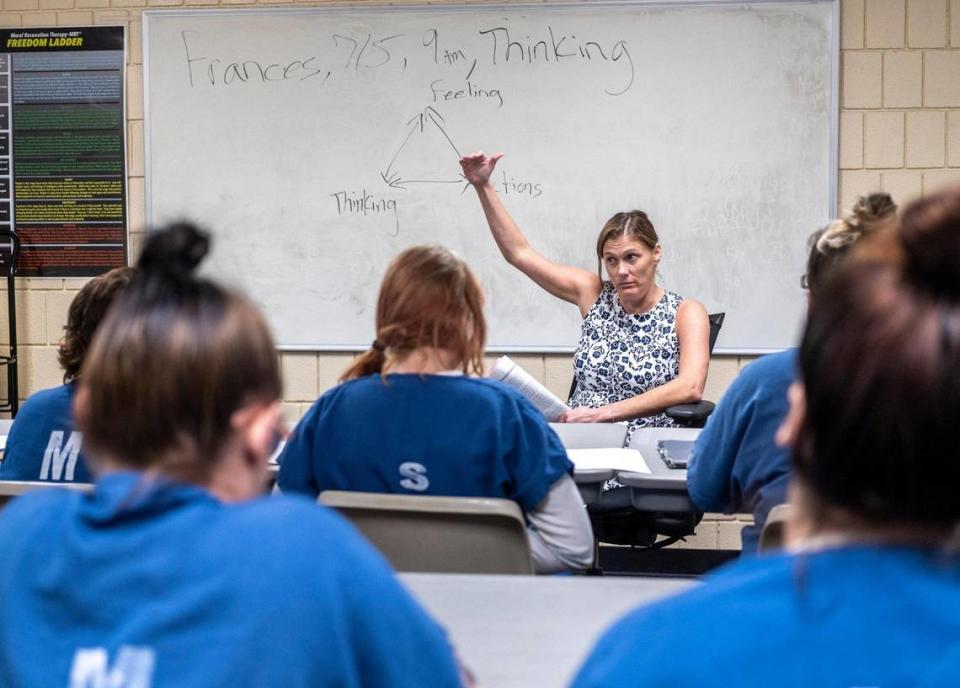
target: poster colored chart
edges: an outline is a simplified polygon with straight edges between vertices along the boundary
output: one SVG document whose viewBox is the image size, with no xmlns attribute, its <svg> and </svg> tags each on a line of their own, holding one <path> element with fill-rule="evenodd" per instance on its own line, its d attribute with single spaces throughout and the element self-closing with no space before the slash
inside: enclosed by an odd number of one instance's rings
<svg viewBox="0 0 960 688">
<path fill-rule="evenodd" d="M 0 231 L 14 227 L 22 240 L 17 275 L 61 277 L 92 276 L 126 263 L 126 215 L 123 27 L 117 27 L 51 28 L 0 30 Z"/>
</svg>

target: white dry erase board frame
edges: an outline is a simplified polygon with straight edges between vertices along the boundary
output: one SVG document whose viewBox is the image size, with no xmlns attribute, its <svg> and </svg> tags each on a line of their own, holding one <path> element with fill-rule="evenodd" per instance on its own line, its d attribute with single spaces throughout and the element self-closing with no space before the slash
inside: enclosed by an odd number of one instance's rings
<svg viewBox="0 0 960 688">
<path fill-rule="evenodd" d="M 422 243 L 448 244 L 474 267 L 486 290 L 490 351 L 570 352 L 578 340 L 579 312 L 547 294 L 502 260 L 485 225 L 479 202 L 458 176 L 457 154 L 479 149 L 507 152 L 494 177 L 505 203 L 535 247 L 553 259 L 595 270 L 594 242 L 602 223 L 619 209 L 646 209 L 658 228 L 664 250 L 659 283 L 727 314 L 717 353 L 758 353 L 791 346 L 799 330 L 805 303 L 799 282 L 806 256 L 806 236 L 833 216 L 836 207 L 839 33 L 839 2 L 790 0 L 744 3 L 579 3 L 520 5 L 360 6 L 239 10 L 150 10 L 144 13 L 144 73 L 147 223 L 153 225 L 185 216 L 209 226 L 216 236 L 210 272 L 250 293 L 268 315 L 282 350 L 364 350 L 372 339 L 376 292 L 387 262 L 406 246 Z"/>
</svg>

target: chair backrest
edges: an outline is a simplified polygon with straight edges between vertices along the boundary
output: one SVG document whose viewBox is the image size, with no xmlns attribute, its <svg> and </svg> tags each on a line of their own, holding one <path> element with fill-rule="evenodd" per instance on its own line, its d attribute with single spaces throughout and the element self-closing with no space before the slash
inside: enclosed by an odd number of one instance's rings
<svg viewBox="0 0 960 688">
<path fill-rule="evenodd" d="M 789 518 L 792 507 L 787 504 L 780 504 L 772 508 L 768 514 L 762 530 L 758 543 L 758 552 L 765 552 L 782 548 L 784 544 L 785 529 L 786 523 Z"/>
<path fill-rule="evenodd" d="M 324 491 L 318 498 L 319 502 L 337 509 L 386 557 L 397 571 L 412 572 L 508 574 L 529 574 L 533 572 L 529 545 L 523 516 L 517 504 L 504 499 L 400 495 L 362 492 Z"/>
<path fill-rule="evenodd" d="M 726 314 L 723 312 L 719 313 L 708 314 L 708 318 L 710 331 L 709 332 L 709 351 L 712 354 Z"/>
<path fill-rule="evenodd" d="M 0 509 L 4 506 L 11 500 L 21 495 L 35 490 L 52 489 L 64 489 L 76 491 L 89 492 L 93 490 L 93 485 L 86 483 L 67 483 L 40 481 L 0 481 Z"/>
</svg>

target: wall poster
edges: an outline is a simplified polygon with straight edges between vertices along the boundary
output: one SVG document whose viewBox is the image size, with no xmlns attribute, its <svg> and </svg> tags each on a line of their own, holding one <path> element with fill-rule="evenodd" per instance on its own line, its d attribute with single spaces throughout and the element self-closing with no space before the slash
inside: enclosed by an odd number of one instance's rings
<svg viewBox="0 0 960 688">
<path fill-rule="evenodd" d="M 125 74 L 124 27 L 59 27 L 46 29 L 31 28 L 0 30 L 0 232 L 14 227 L 22 242 L 16 275 L 30 277 L 90 277 L 126 263 L 126 166 L 124 94 Z"/>
</svg>

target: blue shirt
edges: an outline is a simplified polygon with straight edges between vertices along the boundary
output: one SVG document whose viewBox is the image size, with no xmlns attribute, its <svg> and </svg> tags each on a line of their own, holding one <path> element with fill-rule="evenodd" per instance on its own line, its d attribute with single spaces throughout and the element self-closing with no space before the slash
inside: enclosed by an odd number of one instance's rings
<svg viewBox="0 0 960 688">
<path fill-rule="evenodd" d="M 534 509 L 547 494 L 552 485 L 573 467 L 561 442 L 538 410 L 517 392 L 496 381 L 452 375 L 389 374 L 385 378 L 375 375 L 348 381 L 323 394 L 295 428 L 279 458 L 280 466 L 278 481 L 279 489 L 314 496 L 325 490 L 340 490 L 473 497 L 497 497 L 515 500 L 525 512 Z"/>
<path fill-rule="evenodd" d="M 458 670 L 444 634 L 398 583 L 381 557 L 338 515 L 303 499 L 290 497 L 263 498 L 237 504 L 223 504 L 198 486 L 151 481 L 138 473 L 111 473 L 100 478 L 92 495 L 53 490 L 32 493 L 11 502 L 0 515 L 0 685 L 11 688 L 43 686 L 136 686 L 140 688 L 227 686 L 339 687 L 372 686 L 460 686 Z"/>
<path fill-rule="evenodd" d="M 0 463 L 0 480 L 69 482 L 92 483 L 92 477 L 86 465 L 82 452 L 82 433 L 74 429 L 71 407 L 76 385 L 72 383 L 34 393 L 23 405 L 17 415 L 9 433 L 3 459 Z"/>
<path fill-rule="evenodd" d="M 611 688 L 649 686 L 677 688 L 749 687 L 954 687 L 960 683 L 960 560 L 933 551 L 859 546 L 810 553 L 753 557 L 733 564 L 708 579 L 706 584 L 675 597 L 630 613 L 605 633 L 574 681 L 574 688 Z"/>
<path fill-rule="evenodd" d="M 747 366 L 729 387 L 696 441 L 687 475 L 688 490 L 692 501 L 703 511 L 727 512 L 750 512 L 754 514 L 755 525 L 745 527 L 741 533 L 743 552 L 755 553 L 760 532 L 771 508 L 786 501 L 790 467 L 790 451 L 775 444 L 774 437 L 788 410 L 787 392 L 796 375 L 798 349 L 790 349 L 763 357 Z"/>
</svg>

